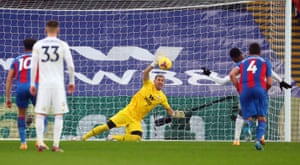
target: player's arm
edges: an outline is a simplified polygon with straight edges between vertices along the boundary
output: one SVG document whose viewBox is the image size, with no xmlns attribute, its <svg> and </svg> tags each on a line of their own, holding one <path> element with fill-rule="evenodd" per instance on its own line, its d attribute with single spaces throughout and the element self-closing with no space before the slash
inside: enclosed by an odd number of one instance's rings
<svg viewBox="0 0 300 165">
<path fill-rule="evenodd" d="M 267 79 L 267 83 L 266 81 L 267 85 L 267 90 L 269 90 L 271 88 L 272 84 L 272 71 L 273 73 L 272 68 L 270 61 L 267 61 L 267 74 L 266 75 Z"/>
<path fill-rule="evenodd" d="M 268 77 L 267 78 L 267 90 L 269 90 L 271 88 L 272 84 L 272 77 L 270 76 Z"/>
<path fill-rule="evenodd" d="M 165 109 L 167 112 L 169 116 L 174 116 L 175 112 L 174 111 L 169 104 L 166 96 L 164 94 L 163 98 L 163 102 L 161 104 Z"/>
<path fill-rule="evenodd" d="M 174 110 L 171 108 L 167 108 L 166 110 L 168 114 L 168 115 L 173 116 L 174 116 Z"/>
<path fill-rule="evenodd" d="M 282 80 L 278 74 L 272 70 L 272 79 L 273 77 L 276 81 L 281 82 Z"/>
<path fill-rule="evenodd" d="M 158 64 L 159 58 L 162 58 L 158 55 L 157 54 L 154 58 L 153 62 L 144 69 L 143 74 L 143 80 L 144 82 L 150 79 L 150 71 Z"/>
<path fill-rule="evenodd" d="M 210 70 L 204 67 L 200 68 L 204 71 L 202 73 L 210 78 L 211 80 L 220 85 L 224 85 L 230 82 L 231 82 L 230 78 L 229 76 L 221 77 L 216 73 L 211 72 Z"/>
<path fill-rule="evenodd" d="M 143 80 L 144 82 L 150 79 L 150 71 L 155 67 L 151 65 L 149 65 L 144 69 L 143 76 Z"/>
<path fill-rule="evenodd" d="M 239 75 L 239 68 L 238 67 L 234 67 L 231 71 L 229 75 L 231 80 L 233 84 L 237 90 L 238 91 L 239 91 L 238 84 L 238 80 L 237 76 Z"/>
<path fill-rule="evenodd" d="M 9 108 L 11 108 L 12 104 L 11 97 L 11 90 L 14 74 L 15 76 L 15 72 L 14 69 L 10 69 L 7 76 L 6 83 L 6 89 L 5 93 L 6 99 L 6 106 Z"/>
<path fill-rule="evenodd" d="M 38 57 L 38 52 L 36 44 L 35 44 L 33 48 L 32 55 L 31 63 L 30 78 L 30 92 L 32 95 L 36 95 L 36 86 L 35 82 L 37 71 L 38 65 L 39 55 Z"/>
<path fill-rule="evenodd" d="M 69 93 L 73 93 L 75 90 L 75 78 L 74 74 L 75 70 L 73 59 L 71 54 L 69 46 L 66 43 L 65 50 L 65 55 L 64 57 L 67 65 L 69 76 L 69 80 L 68 91 Z"/>
<path fill-rule="evenodd" d="M 218 84 L 220 85 L 224 85 L 230 82 L 231 80 L 229 76 L 228 75 L 222 78 L 223 77 L 220 77 L 216 74 L 211 74 L 213 75 L 209 76 L 211 79 L 212 80 Z"/>
</svg>

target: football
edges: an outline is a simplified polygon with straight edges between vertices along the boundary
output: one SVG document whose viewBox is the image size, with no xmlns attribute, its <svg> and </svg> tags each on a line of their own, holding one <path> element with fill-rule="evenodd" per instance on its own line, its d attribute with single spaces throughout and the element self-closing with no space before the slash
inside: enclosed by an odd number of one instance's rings
<svg viewBox="0 0 300 165">
<path fill-rule="evenodd" d="M 160 69 L 165 70 L 169 70 L 172 66 L 172 62 L 168 57 L 164 56 L 160 58 L 158 64 Z"/>
</svg>

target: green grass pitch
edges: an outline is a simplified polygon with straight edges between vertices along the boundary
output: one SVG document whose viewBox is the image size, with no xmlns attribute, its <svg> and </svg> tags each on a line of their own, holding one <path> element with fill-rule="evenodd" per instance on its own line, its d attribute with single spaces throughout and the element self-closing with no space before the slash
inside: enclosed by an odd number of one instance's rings
<svg viewBox="0 0 300 165">
<path fill-rule="evenodd" d="M 147 141 L 141 142 L 118 142 L 96 141 L 79 142 L 73 141 L 65 141 L 61 142 L 61 147 L 66 151 L 63 153 L 54 153 L 50 151 L 46 151 L 39 153 L 34 146 L 34 142 L 30 141 L 28 151 L 22 151 L 18 149 L 19 145 L 19 141 L 0 141 L 0 165 L 34 165 L 38 164 L 45 165 L 127 165 L 251 165 L 300 165 L 300 143 L 270 142 L 266 144 L 264 151 L 256 151 L 253 142 L 242 142 L 240 146 L 232 146 L 230 142 L 180 142 L 176 141 L 160 142 Z M 50 147 L 53 142 L 47 142 Z"/>
</svg>

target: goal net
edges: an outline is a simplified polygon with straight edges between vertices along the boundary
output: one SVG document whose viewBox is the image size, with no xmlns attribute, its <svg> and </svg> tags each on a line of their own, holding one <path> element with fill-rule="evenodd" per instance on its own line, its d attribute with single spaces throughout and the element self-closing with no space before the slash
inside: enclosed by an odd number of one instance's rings
<svg viewBox="0 0 300 165">
<path fill-rule="evenodd" d="M 187 114 L 185 119 L 173 119 L 170 123 L 160 126 L 155 126 L 155 120 L 166 116 L 166 112 L 159 106 L 146 116 L 142 122 L 144 140 L 198 140 L 225 141 L 233 139 L 235 122 L 230 118 L 236 115 L 236 107 L 238 103 L 238 94 L 230 82 L 224 85 L 219 85 L 203 74 L 201 67 L 205 67 L 222 77 L 226 76 L 234 65 L 229 56 L 229 50 L 234 47 L 239 48 L 247 56 L 247 49 L 250 43 L 257 42 L 261 45 L 264 58 L 271 60 L 274 71 L 283 77 L 284 71 L 284 42 L 280 42 L 284 37 L 284 0 L 258 2 L 219 0 L 203 2 L 187 1 L 175 1 L 163 3 L 157 0 L 153 1 L 107 1 L 99 2 L 84 0 L 70 2 L 63 1 L 53 3 L 47 2 L 28 1 L 19 4 L 7 3 L 0 10 L 0 35 L 1 41 L 0 48 L 1 52 L 0 63 L 1 84 L 0 97 L 0 138 L 7 139 L 18 138 L 17 123 L 17 109 L 15 105 L 9 110 L 5 105 L 5 83 L 10 64 L 15 57 L 23 52 L 23 39 L 30 37 L 41 39 L 45 37 L 44 28 L 46 22 L 51 19 L 59 20 L 60 24 L 60 31 L 59 38 L 68 42 L 71 47 L 75 65 L 76 91 L 72 96 L 68 95 L 68 103 L 70 111 L 64 118 L 64 128 L 62 138 L 67 140 L 73 137 L 82 135 L 94 127 L 105 122 L 117 112 L 128 104 L 132 96 L 142 85 L 142 73 L 144 68 L 151 63 L 156 52 L 163 52 L 172 59 L 173 63 L 171 70 L 163 71 L 156 68 L 151 72 L 151 79 L 158 73 L 164 74 L 167 80 L 164 90 L 173 109 L 184 110 Z M 280 91 L 279 84 L 276 80 L 269 93 L 269 108 L 266 140 L 284 141 L 284 91 Z M 115 134 L 124 133 L 125 128 L 115 128 L 110 131 L 92 138 L 98 140 L 103 139 L 109 134 Z M 30 124 L 27 129 L 27 137 L 36 138 L 34 124 Z M 53 117 L 50 116 L 48 130 L 46 137 L 52 138 Z M 33 107 L 29 107 L 28 114 L 33 114 Z M 11 95 L 15 97 L 15 85 Z M 199 106 L 203 107 L 194 111 L 192 109 Z"/>
</svg>

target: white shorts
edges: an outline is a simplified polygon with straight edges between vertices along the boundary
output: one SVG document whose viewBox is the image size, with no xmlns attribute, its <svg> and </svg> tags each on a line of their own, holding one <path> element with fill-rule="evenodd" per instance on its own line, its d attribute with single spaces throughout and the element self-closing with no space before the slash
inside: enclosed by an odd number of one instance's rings
<svg viewBox="0 0 300 165">
<path fill-rule="evenodd" d="M 63 114 L 69 112 L 68 107 L 66 99 L 65 89 L 59 88 L 40 88 L 38 89 L 36 105 L 35 110 L 36 113 L 47 114 Z"/>
</svg>

